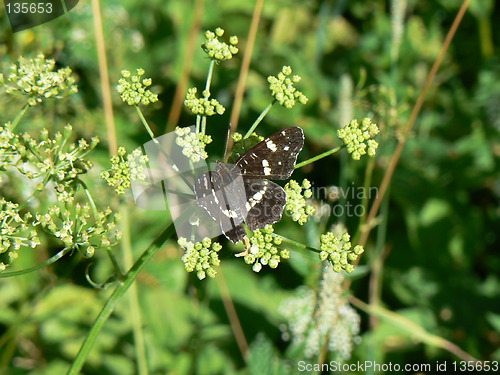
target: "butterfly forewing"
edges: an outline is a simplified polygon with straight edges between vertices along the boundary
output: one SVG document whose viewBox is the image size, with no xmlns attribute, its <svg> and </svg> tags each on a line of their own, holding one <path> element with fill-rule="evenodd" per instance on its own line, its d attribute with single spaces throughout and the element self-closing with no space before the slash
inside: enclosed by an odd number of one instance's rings
<svg viewBox="0 0 500 375">
<path fill-rule="evenodd" d="M 297 158 L 304 144 L 304 135 L 302 129 L 298 127 L 291 127 L 278 132 L 251 148 L 236 160 L 235 165 L 240 168 L 241 172 L 244 177 L 255 178 L 266 178 L 278 180 L 288 179 L 293 172 Z"/>
<path fill-rule="evenodd" d="M 194 189 L 198 205 L 205 209 L 212 218 L 219 223 L 221 231 L 227 238 L 236 243 L 242 239 L 246 233 L 242 224 L 248 212 L 246 205 L 246 197 L 245 188 L 242 176 L 238 172 L 237 168 L 229 168 L 225 165 L 218 162 L 216 171 L 210 171 L 198 176 L 195 180 L 195 184 Z"/>
</svg>

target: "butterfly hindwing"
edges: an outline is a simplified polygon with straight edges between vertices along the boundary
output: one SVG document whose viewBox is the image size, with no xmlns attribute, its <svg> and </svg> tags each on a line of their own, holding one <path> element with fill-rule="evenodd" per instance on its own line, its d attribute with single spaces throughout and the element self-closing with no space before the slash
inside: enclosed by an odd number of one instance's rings
<svg viewBox="0 0 500 375">
<path fill-rule="evenodd" d="M 241 170 L 241 174 L 245 177 L 252 178 L 266 178 L 278 180 L 288 179 L 293 172 L 297 158 L 304 144 L 304 135 L 301 127 L 290 127 L 272 135 L 268 138 L 248 150 L 236 160 L 235 165 Z"/>
<path fill-rule="evenodd" d="M 282 187 L 275 183 L 266 179 L 245 178 L 245 189 L 247 193 L 247 208 L 249 210 L 246 216 L 245 221 L 248 227 L 252 231 L 274 223 L 281 219 L 283 210 L 286 202 L 286 194 Z"/>
</svg>

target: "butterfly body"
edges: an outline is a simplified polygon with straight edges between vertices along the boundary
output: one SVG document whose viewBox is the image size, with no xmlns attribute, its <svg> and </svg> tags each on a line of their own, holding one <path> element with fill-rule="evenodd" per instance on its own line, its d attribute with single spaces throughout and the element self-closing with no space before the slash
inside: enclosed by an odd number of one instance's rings
<svg viewBox="0 0 500 375">
<path fill-rule="evenodd" d="M 204 173 L 196 178 L 194 189 L 198 205 L 204 208 L 212 218 L 220 223 L 222 233 L 230 240 L 235 243 L 241 241 L 246 235 L 243 225 L 245 221 L 250 230 L 256 230 L 280 220 L 286 201 L 286 195 L 282 187 L 268 179 L 281 180 L 288 179 L 293 172 L 298 155 L 304 145 L 304 137 L 302 129 L 298 127 L 291 127 L 278 132 L 251 148 L 242 155 L 232 164 L 217 162 L 215 170 Z"/>
</svg>

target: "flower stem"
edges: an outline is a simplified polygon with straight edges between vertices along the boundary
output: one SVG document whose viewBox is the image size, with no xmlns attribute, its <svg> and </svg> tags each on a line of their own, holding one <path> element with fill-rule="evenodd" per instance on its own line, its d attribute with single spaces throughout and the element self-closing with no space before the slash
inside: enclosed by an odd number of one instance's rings
<svg viewBox="0 0 500 375">
<path fill-rule="evenodd" d="M 206 130 L 206 116 L 199 116 L 198 114 L 196 122 L 196 131 L 197 133 L 201 131 L 202 134 L 205 134 Z M 210 92 L 210 88 L 213 75 L 213 73 L 216 61 L 212 60 L 210 64 L 208 73 L 204 92 L 206 91 Z M 200 124 L 201 122 L 201 126 L 200 128 Z"/>
<path fill-rule="evenodd" d="M 155 137 L 154 134 L 148 124 L 139 106 L 137 105 L 135 105 L 136 110 L 142 122 L 148 133 L 153 141 L 155 141 Z"/>
<path fill-rule="evenodd" d="M 115 290 L 105 304 L 91 328 L 67 374 L 68 375 L 75 375 L 79 374 L 96 340 L 98 335 L 107 319 L 108 319 L 120 300 L 135 280 L 140 272 L 157 251 L 175 232 L 175 225 L 172 222 L 144 252 L 123 278 L 121 283 Z"/>
<path fill-rule="evenodd" d="M 344 145 L 342 145 L 322 153 L 314 157 L 302 162 L 295 165 L 295 169 L 297 169 L 321 159 L 334 153 L 339 151 L 340 149 L 344 147 Z"/>
<path fill-rule="evenodd" d="M 17 126 L 24 115 L 29 107 L 30 107 L 28 103 L 26 103 L 18 114 L 15 118 L 13 122 L 12 121 L 12 126 L 10 130 L 13 131 Z"/>
<path fill-rule="evenodd" d="M 272 107 L 276 100 L 274 99 L 263 111 L 252 125 L 245 135 L 244 138 L 248 138 L 255 130 L 256 128 L 263 119 L 265 117 Z"/>
<path fill-rule="evenodd" d="M 315 248 L 310 247 L 303 244 L 290 239 L 277 234 L 274 235 L 277 236 L 281 238 L 282 240 L 282 244 L 287 245 L 288 245 L 295 248 L 294 250 L 301 251 L 305 256 L 306 254 L 310 256 L 310 254 L 302 252 L 304 251 L 302 250 L 306 250 L 318 253 L 322 252 L 321 251 Z"/>
<path fill-rule="evenodd" d="M 0 278 L 4 278 L 23 275 L 37 270 L 56 262 L 58 260 L 71 250 L 71 248 L 65 248 L 44 262 L 40 264 L 23 270 L 10 272 L 0 273 Z"/>
<path fill-rule="evenodd" d="M 43 189 L 39 189 L 37 188 L 23 203 L 18 206 L 17 210 L 19 211 L 25 207 L 29 202 L 31 200 L 34 198 L 43 191 Z M 51 175 L 46 175 L 46 176 L 43 182 L 42 183 L 44 188 L 48 183 L 51 178 Z"/>
<path fill-rule="evenodd" d="M 85 182 L 78 178 L 76 181 L 77 182 L 82 186 L 86 195 L 92 210 L 93 215 L 95 220 L 97 220 L 98 216 L 98 211 L 94 201 L 86 184 L 85 183 Z"/>
<path fill-rule="evenodd" d="M 215 64 L 215 60 L 212 60 L 210 64 L 205 87 L 205 91 L 209 91 L 210 90 L 211 82 L 213 74 L 213 72 Z"/>
</svg>

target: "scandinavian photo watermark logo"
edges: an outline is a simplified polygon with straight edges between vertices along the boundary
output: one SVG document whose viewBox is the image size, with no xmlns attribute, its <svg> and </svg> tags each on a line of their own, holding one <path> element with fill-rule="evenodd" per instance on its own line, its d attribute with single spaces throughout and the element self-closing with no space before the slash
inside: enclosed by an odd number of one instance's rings
<svg viewBox="0 0 500 375">
<path fill-rule="evenodd" d="M 13 32 L 17 32 L 35 27 L 48 22 L 61 16 L 68 12 L 78 4 L 79 0 L 4 0 L 4 4 L 7 16 Z"/>
</svg>

